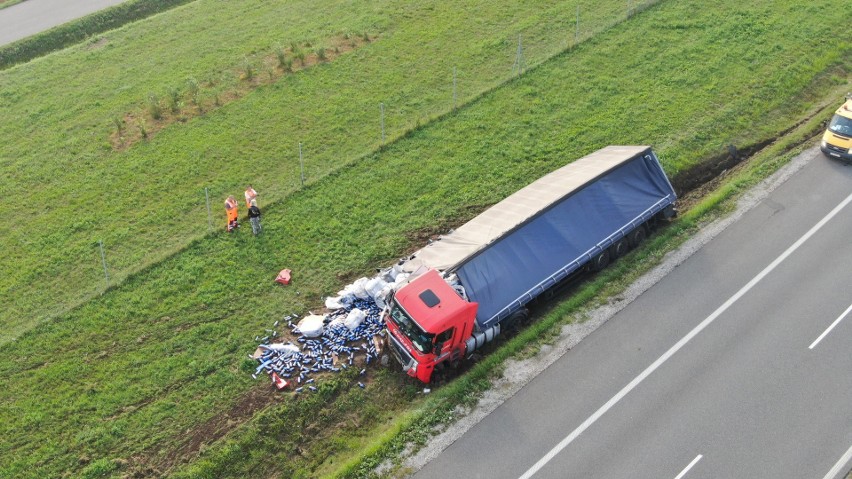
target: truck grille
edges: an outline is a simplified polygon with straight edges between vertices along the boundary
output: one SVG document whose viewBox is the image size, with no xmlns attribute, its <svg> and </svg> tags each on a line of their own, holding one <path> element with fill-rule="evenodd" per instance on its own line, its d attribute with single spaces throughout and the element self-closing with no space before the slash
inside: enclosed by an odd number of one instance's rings
<svg viewBox="0 0 852 479">
<path fill-rule="evenodd" d="M 402 366 L 406 371 L 412 367 L 414 362 L 414 359 L 402 345 L 398 343 L 397 339 L 391 334 L 387 336 L 389 336 L 391 349 L 392 354 L 395 358 Z"/>
<path fill-rule="evenodd" d="M 826 144 L 828 150 L 834 151 L 845 154 L 848 153 L 849 149 L 839 147 L 829 143 Z"/>
</svg>

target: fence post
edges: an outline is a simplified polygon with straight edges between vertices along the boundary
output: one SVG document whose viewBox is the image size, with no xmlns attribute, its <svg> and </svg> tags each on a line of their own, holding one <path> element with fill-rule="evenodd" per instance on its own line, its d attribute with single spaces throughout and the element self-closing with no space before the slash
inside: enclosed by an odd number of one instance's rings
<svg viewBox="0 0 852 479">
<path fill-rule="evenodd" d="M 305 178 L 303 163 L 302 144 L 303 143 L 299 142 L 299 154 L 300 172 L 301 184 L 302 188 L 304 186 Z"/>
<path fill-rule="evenodd" d="M 209 229 L 212 233 L 213 230 L 212 215 L 209 196 L 209 192 L 207 187 L 205 187 L 206 207 L 207 207 L 208 219 L 208 223 Z"/>
<path fill-rule="evenodd" d="M 513 76 L 516 67 L 517 69 L 519 77 L 522 73 L 525 65 L 525 61 L 523 56 L 522 43 L 521 35 L 519 33 L 518 47 L 515 62 L 513 66 L 512 72 Z"/>
<path fill-rule="evenodd" d="M 103 240 L 99 240 L 100 252 L 102 260 L 102 263 L 104 271 L 106 284 L 106 287 L 109 288 L 109 279 L 106 261 L 105 260 L 105 255 L 104 251 Z"/>
<path fill-rule="evenodd" d="M 453 109 L 455 110 L 457 106 L 457 79 L 456 68 L 454 65 L 453 72 Z"/>
<path fill-rule="evenodd" d="M 577 7 L 576 24 L 575 35 L 575 39 L 574 43 L 575 45 L 578 43 L 579 39 L 580 17 L 580 6 L 578 3 Z"/>
<path fill-rule="evenodd" d="M 380 112 L 381 134 L 381 143 L 384 144 L 385 142 L 385 136 L 384 115 L 384 104 L 380 102 Z"/>
</svg>

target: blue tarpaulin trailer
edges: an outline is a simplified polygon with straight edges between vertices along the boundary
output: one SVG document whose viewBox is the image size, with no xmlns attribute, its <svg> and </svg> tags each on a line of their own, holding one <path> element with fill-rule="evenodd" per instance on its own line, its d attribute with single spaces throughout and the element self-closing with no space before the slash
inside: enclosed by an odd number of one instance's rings
<svg viewBox="0 0 852 479">
<path fill-rule="evenodd" d="M 520 309 L 531 300 L 572 273 L 596 261 L 607 261 L 624 243 L 626 251 L 632 240 L 644 238 L 646 224 L 653 219 L 673 216 L 676 195 L 655 154 L 649 146 L 609 146 L 569 164 L 543 177 L 496 204 L 472 220 L 433 244 L 422 249 L 406 266 L 410 271 L 422 265 L 440 270 L 446 276 L 456 273 L 469 301 L 479 303 L 476 321 L 480 331 L 491 327 Z"/>
</svg>

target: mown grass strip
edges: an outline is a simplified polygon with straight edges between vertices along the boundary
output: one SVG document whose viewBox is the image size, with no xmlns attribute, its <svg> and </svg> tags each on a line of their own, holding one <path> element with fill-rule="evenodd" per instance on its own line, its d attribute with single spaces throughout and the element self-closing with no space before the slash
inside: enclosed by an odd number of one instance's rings
<svg viewBox="0 0 852 479">
<path fill-rule="evenodd" d="M 190 2 L 195 0 L 131 0 L 66 23 L 48 30 L 0 47 L 0 70 L 6 69 L 14 65 L 27 62 L 33 59 L 81 42 L 90 37 Z M 0 8 L 19 2 L 14 2 L 4 4 L 0 4 Z"/>
</svg>

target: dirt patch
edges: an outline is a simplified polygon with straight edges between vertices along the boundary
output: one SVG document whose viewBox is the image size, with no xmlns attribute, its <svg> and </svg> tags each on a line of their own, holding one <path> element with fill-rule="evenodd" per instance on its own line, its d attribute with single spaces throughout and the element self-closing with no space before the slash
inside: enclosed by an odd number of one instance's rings
<svg viewBox="0 0 852 479">
<path fill-rule="evenodd" d="M 682 172 L 672 178 L 672 184 L 678 196 L 678 208 L 683 211 L 688 210 L 708 194 L 718 188 L 728 177 L 742 168 L 746 160 L 765 148 L 777 142 L 805 124 L 831 105 L 826 104 L 820 107 L 811 114 L 773 137 L 759 142 L 739 148 L 732 144 L 728 145 L 725 152 L 712 157 L 698 165 Z M 817 125 L 810 131 L 797 143 L 791 144 L 790 148 L 795 147 L 810 139 L 822 131 L 822 125 Z"/>
<path fill-rule="evenodd" d="M 163 97 L 149 95 L 144 103 L 137 109 L 114 118 L 109 141 L 115 151 L 123 151 L 140 141 L 149 139 L 165 128 L 175 123 L 184 123 L 196 117 L 206 114 L 241 98 L 257 88 L 274 83 L 284 76 L 294 74 L 322 63 L 327 63 L 368 43 L 375 41 L 378 37 L 367 34 L 357 35 L 340 35 L 325 41 L 326 47 L 317 47 L 307 42 L 300 44 L 294 43 L 245 61 L 228 72 L 236 80 L 233 85 L 223 85 L 215 80 L 209 80 L 205 82 L 189 81 L 183 90 L 171 90 Z M 98 48 L 109 42 L 102 38 L 91 44 L 89 48 Z"/>
<path fill-rule="evenodd" d="M 88 50 L 96 50 L 102 48 L 108 44 L 109 40 L 105 37 L 99 37 L 94 39 L 87 44 L 86 49 Z"/>
<path fill-rule="evenodd" d="M 258 386 L 251 389 L 245 394 L 225 414 L 217 414 L 205 422 L 185 431 L 183 435 L 183 442 L 162 457 L 157 457 L 156 451 L 152 451 L 148 454 L 132 457 L 128 462 L 128 473 L 126 477 L 137 478 L 153 478 L 162 477 L 177 466 L 195 458 L 202 448 L 213 443 L 224 436 L 236 427 L 248 420 L 258 412 L 275 403 L 289 399 L 289 395 L 270 394 L 270 388 Z"/>
</svg>

